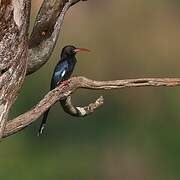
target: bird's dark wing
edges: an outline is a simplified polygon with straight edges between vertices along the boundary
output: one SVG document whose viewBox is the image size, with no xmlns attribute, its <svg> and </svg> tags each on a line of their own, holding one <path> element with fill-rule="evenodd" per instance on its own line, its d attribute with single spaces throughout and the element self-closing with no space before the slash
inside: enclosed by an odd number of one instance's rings
<svg viewBox="0 0 180 180">
<path fill-rule="evenodd" d="M 51 82 L 51 90 L 55 88 L 58 84 L 60 82 L 67 79 L 67 74 L 69 67 L 68 62 L 66 61 L 60 61 L 55 68 Z"/>
<path fill-rule="evenodd" d="M 66 78 L 67 73 L 68 69 L 68 65 L 67 61 L 60 61 L 55 68 L 51 81 L 51 90 L 55 88 L 59 82 L 65 80 Z M 50 111 L 50 107 L 44 114 L 40 127 L 38 133 L 38 135 L 41 135 L 42 134 L 45 127 L 49 111 Z"/>
</svg>

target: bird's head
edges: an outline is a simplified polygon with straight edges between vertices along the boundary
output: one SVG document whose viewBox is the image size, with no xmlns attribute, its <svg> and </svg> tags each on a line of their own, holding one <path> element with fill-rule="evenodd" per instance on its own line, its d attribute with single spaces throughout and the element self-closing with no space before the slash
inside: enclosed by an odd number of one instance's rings
<svg viewBox="0 0 180 180">
<path fill-rule="evenodd" d="M 71 57 L 76 55 L 76 53 L 86 51 L 86 52 L 90 52 L 91 51 L 85 48 L 76 48 L 75 46 L 69 45 L 67 46 L 66 46 L 62 49 L 61 58 L 64 58 Z"/>
</svg>

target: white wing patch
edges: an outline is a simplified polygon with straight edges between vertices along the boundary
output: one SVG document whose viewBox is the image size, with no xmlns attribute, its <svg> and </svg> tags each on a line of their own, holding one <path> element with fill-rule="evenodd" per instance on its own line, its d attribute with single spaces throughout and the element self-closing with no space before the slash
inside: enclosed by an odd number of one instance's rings
<svg viewBox="0 0 180 180">
<path fill-rule="evenodd" d="M 64 70 L 61 75 L 62 78 L 65 74 L 67 72 L 65 71 L 67 70 Z"/>
</svg>

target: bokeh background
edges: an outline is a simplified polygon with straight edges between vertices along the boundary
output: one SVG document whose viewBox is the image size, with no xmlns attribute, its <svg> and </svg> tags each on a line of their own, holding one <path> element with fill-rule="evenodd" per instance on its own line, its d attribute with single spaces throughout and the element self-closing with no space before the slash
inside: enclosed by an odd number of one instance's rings
<svg viewBox="0 0 180 180">
<path fill-rule="evenodd" d="M 78 180 L 180 180 L 180 88 L 154 88 L 148 87 L 146 88 L 135 88 L 110 91 L 92 91 L 80 90 L 73 95 L 73 102 L 78 105 L 84 105 L 103 94 L 105 99 L 105 106 L 86 118 L 74 118 L 64 113 L 58 102 L 50 111 L 47 127 L 43 136 L 37 137 L 40 119 L 21 132 L 4 140 L 0 145 L 0 179 L 13 180 L 47 180 L 51 179 Z M 102 80 L 148 77 L 180 77 L 180 3 L 176 0 L 110 0 L 91 0 L 79 3 L 67 13 L 59 40 L 54 52 L 49 62 L 37 72 L 26 78 L 25 83 L 17 101 L 11 111 L 11 119 L 34 106 L 48 92 L 52 71 L 57 62 L 61 49 L 65 45 L 70 44 L 91 49 L 91 53 L 78 55 L 78 63 L 75 71 L 75 75 L 83 75 L 93 79 Z M 32 24 L 42 1 L 32 0 Z"/>
</svg>

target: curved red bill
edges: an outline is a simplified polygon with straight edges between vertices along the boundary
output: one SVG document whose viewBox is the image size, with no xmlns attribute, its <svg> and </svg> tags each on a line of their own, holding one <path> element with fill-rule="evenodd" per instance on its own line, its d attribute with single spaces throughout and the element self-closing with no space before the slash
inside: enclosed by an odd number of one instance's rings
<svg viewBox="0 0 180 180">
<path fill-rule="evenodd" d="M 90 50 L 85 48 L 78 48 L 74 49 L 74 52 L 77 52 L 75 53 L 83 51 L 90 52 Z"/>
</svg>

